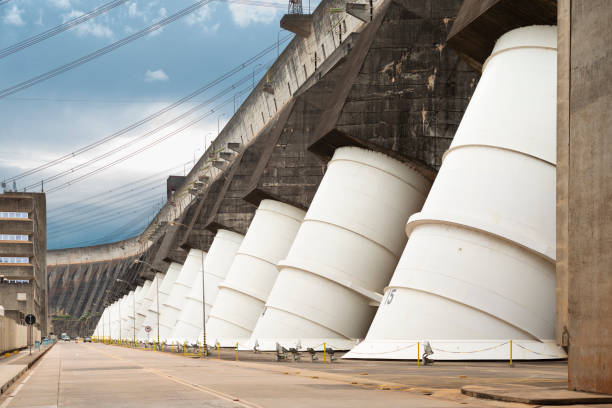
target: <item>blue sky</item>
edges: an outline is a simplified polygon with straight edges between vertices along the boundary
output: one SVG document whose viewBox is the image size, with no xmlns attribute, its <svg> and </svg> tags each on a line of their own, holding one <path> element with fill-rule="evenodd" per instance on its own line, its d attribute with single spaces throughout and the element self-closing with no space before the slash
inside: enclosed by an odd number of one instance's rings
<svg viewBox="0 0 612 408">
<path fill-rule="evenodd" d="M 61 156 L 119 130 L 204 85 L 276 41 L 285 1 L 266 0 L 282 4 L 280 8 L 255 6 L 237 3 L 213 2 L 198 11 L 151 34 L 66 73 L 0 100 L 0 181 Z M 145 225 L 161 204 L 165 191 L 164 172 L 173 167 L 173 175 L 189 170 L 194 157 L 201 156 L 205 138 L 209 140 L 216 135 L 218 119 L 222 127 L 234 111 L 231 103 L 225 109 L 139 155 L 89 179 L 47 196 L 49 235 L 48 248 L 69 247 L 95 241 L 102 237 L 107 241 L 124 238 Z M 4 89 L 57 67 L 114 42 L 192 4 L 196 0 L 131 0 L 125 4 L 68 31 L 0 60 L 0 89 Z M 11 0 L 0 6 L 0 50 L 99 6 L 109 0 Z M 251 72 L 250 67 L 224 83 L 154 121 L 92 151 L 17 182 L 18 190 L 79 164 L 135 137 L 179 114 Z M 127 190 L 149 183 L 147 190 L 134 191 L 131 199 L 117 200 L 93 198 L 86 207 L 70 204 L 142 179 Z M 68 176 L 46 184 L 46 190 L 111 161 L 126 153 L 121 153 Z M 132 151 L 157 137 L 152 137 L 127 149 Z M 270 63 L 276 56 L 276 51 L 261 60 Z M 98 215 L 100 222 L 94 225 L 86 223 Z"/>
</svg>

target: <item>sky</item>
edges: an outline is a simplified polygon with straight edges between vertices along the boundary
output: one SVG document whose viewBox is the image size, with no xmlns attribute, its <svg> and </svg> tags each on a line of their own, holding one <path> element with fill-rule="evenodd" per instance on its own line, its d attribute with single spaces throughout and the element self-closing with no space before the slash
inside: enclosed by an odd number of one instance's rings
<svg viewBox="0 0 612 408">
<path fill-rule="evenodd" d="M 72 152 L 122 129 L 157 111 L 215 79 L 266 47 L 274 44 L 279 37 L 279 22 L 287 1 L 266 0 L 267 3 L 279 3 L 280 7 L 255 6 L 231 0 L 211 2 L 197 11 L 133 42 L 69 71 L 16 93 L 0 99 L 0 181 L 4 180 Z M 131 158 L 80 182 L 66 183 L 138 149 L 198 116 L 197 114 L 139 141 L 104 159 L 80 169 L 74 168 L 93 158 L 131 141 L 208 98 L 227 86 L 252 73 L 250 66 L 218 86 L 153 120 L 96 148 L 40 172 L 16 181 L 18 191 L 41 191 L 40 181 L 44 178 L 47 201 L 48 248 L 53 249 L 110 242 L 135 235 L 144 228 L 165 200 L 165 179 L 167 175 L 187 173 L 203 150 L 233 113 L 233 102 L 179 133 Z M 54 69 L 132 34 L 196 2 L 196 0 L 132 0 L 52 38 L 0 59 L 0 91 Z M 110 0 L 10 0 L 0 6 L 0 50 L 96 8 Z M 276 57 L 276 49 L 261 60 L 265 64 L 271 63 Z M 199 111 L 199 115 L 214 107 L 210 105 Z M 247 93 L 237 98 L 238 104 L 246 98 Z M 60 171 L 67 174 L 52 180 Z"/>
</svg>

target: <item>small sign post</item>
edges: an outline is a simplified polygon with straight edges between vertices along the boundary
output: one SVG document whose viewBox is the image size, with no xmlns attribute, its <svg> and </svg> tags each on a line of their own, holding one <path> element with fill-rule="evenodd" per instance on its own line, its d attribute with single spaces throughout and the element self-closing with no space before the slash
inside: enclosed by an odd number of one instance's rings
<svg viewBox="0 0 612 408">
<path fill-rule="evenodd" d="M 151 326 L 147 325 L 145 327 L 145 331 L 147 334 L 147 344 L 149 344 L 149 335 L 152 330 Z"/>
<path fill-rule="evenodd" d="M 36 321 L 36 319 L 34 315 L 33 314 L 29 314 L 25 316 L 25 321 L 27 325 L 28 323 L 29 329 L 29 339 L 28 343 L 29 347 L 29 352 L 31 356 L 32 344 L 32 340 L 33 342 L 32 335 L 32 328 Z"/>
</svg>

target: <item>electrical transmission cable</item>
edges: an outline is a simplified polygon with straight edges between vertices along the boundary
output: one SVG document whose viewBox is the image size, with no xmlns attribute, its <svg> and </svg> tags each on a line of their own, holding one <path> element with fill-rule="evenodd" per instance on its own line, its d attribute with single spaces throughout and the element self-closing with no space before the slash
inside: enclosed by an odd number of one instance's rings
<svg viewBox="0 0 612 408">
<path fill-rule="evenodd" d="M 46 178 L 41 181 L 25 186 L 26 191 L 39 186 L 44 183 L 48 183 L 75 172 L 113 155 L 114 154 L 122 151 L 126 148 L 135 143 L 159 132 L 180 121 L 213 102 L 219 98 L 234 90 L 242 84 L 251 80 L 251 75 L 247 75 L 229 87 L 219 92 L 215 95 L 178 116 L 147 132 L 123 144 L 76 166 Z M 266 70 L 267 66 L 263 65 L 253 72 L 258 72 Z"/>
<path fill-rule="evenodd" d="M 0 99 L 16 93 L 28 88 L 36 84 L 47 80 L 65 72 L 75 68 L 125 45 L 135 40 L 145 36 L 171 23 L 196 11 L 213 0 L 201 0 L 169 16 L 139 31 L 98 50 L 52 70 L 0 91 Z"/>
<path fill-rule="evenodd" d="M 113 0 L 93 10 L 71 19 L 59 25 L 7 47 L 0 50 L 0 59 L 4 58 L 25 48 L 29 47 L 72 28 L 127 2 L 128 0 Z"/>
<path fill-rule="evenodd" d="M 113 0 L 91 11 L 78 16 L 59 25 L 7 47 L 0 49 L 0 59 L 29 47 L 70 29 L 108 11 L 131 0 Z M 253 0 L 220 0 L 229 3 L 233 3 L 257 6 L 262 7 L 287 8 L 284 4 L 269 2 L 265 2 Z M 7 3 L 9 0 L 0 0 L 0 5 Z"/>
<path fill-rule="evenodd" d="M 71 231 L 80 230 L 87 226 L 98 225 L 101 223 L 107 222 L 111 220 L 118 219 L 126 215 L 134 212 L 134 210 L 141 211 L 145 207 L 160 202 L 160 199 L 166 197 L 156 193 L 153 197 L 145 197 L 145 201 L 139 202 L 135 207 L 132 202 L 131 205 L 120 207 L 106 211 L 87 220 L 81 221 L 77 223 L 58 228 L 48 232 L 48 237 L 55 237 Z"/>
<path fill-rule="evenodd" d="M 114 188 L 110 190 L 103 191 L 76 201 L 65 204 L 60 207 L 49 210 L 46 214 L 53 216 L 59 211 L 62 213 L 64 212 L 71 211 L 71 207 L 101 197 L 107 198 L 116 195 L 110 193 L 119 193 L 126 188 L 131 187 L 144 181 L 150 180 L 150 179 L 162 176 L 161 180 L 165 180 L 169 173 L 186 165 L 192 162 L 190 159 L 189 161 L 181 163 L 156 173 L 130 182 Z M 156 182 L 159 180 L 153 180 Z M 150 184 L 150 182 L 144 184 Z"/>
<path fill-rule="evenodd" d="M 93 208 L 98 209 L 102 206 L 107 207 L 113 204 L 116 204 L 128 201 L 134 202 L 133 198 L 136 197 L 137 201 L 142 199 L 142 194 L 148 193 L 155 190 L 159 190 L 166 187 L 165 185 L 158 182 L 154 187 L 136 189 L 131 194 L 121 195 L 113 200 L 100 200 L 98 206 Z M 48 217 L 48 230 L 59 224 L 65 224 L 67 220 L 74 221 L 87 216 L 93 211 L 86 209 L 91 207 L 97 203 L 92 203 L 88 205 L 75 208 L 71 210 L 69 216 L 60 217 L 56 216 Z M 157 191 L 157 193 L 161 193 L 163 191 Z"/>
<path fill-rule="evenodd" d="M 109 217 L 86 225 L 87 228 L 90 228 L 105 224 L 111 221 L 113 221 L 129 215 L 140 213 L 147 207 L 153 203 L 148 203 L 143 207 L 139 207 L 130 211 L 124 212 L 113 217 Z M 61 237 L 74 233 L 83 229 L 83 227 L 76 228 L 78 229 L 67 231 L 69 230 L 56 234 L 50 234 L 47 240 L 56 240 Z"/>
<path fill-rule="evenodd" d="M 103 236 L 94 239 L 72 243 L 73 246 L 85 246 L 101 244 L 108 240 L 120 241 L 134 235 L 142 232 L 146 228 L 148 217 L 154 212 L 158 210 L 156 206 L 153 206 L 149 211 L 144 214 L 140 214 L 118 228 Z"/>
<path fill-rule="evenodd" d="M 47 194 L 59 191 L 96 174 L 114 166 L 144 151 L 153 146 L 158 144 L 171 137 L 177 134 L 215 113 L 219 109 L 233 101 L 233 97 L 227 99 L 203 115 L 191 121 L 177 129 L 129 154 L 92 171 L 47 190 Z M 249 91 L 252 87 L 248 86 L 236 94 L 241 95 Z"/>
<path fill-rule="evenodd" d="M 92 208 L 113 203 L 124 201 L 143 192 L 161 188 L 166 188 L 166 182 L 165 178 L 159 178 L 152 181 L 126 191 L 121 191 L 111 195 L 107 198 L 103 198 L 78 205 L 67 206 L 59 207 L 62 211 L 51 214 L 49 211 L 47 214 L 47 218 L 48 224 L 56 223 L 59 220 L 63 219 L 66 215 L 71 216 L 75 213 L 85 212 Z"/>
<path fill-rule="evenodd" d="M 128 206 L 118 207 L 116 211 L 109 211 L 103 212 L 89 219 L 83 219 L 76 223 L 51 229 L 48 233 L 48 237 L 54 237 L 66 233 L 75 231 L 80 232 L 85 228 L 93 224 L 98 224 L 104 221 L 120 218 L 131 210 L 138 209 L 142 210 L 144 206 L 156 204 L 160 202 L 161 194 L 155 194 L 154 196 L 148 197 L 141 202 L 136 203 L 132 203 Z"/>
<path fill-rule="evenodd" d="M 280 42 L 276 42 L 256 54 L 222 75 L 191 93 L 171 104 L 132 124 L 112 134 L 63 156 L 4 180 L 6 183 L 16 181 L 61 163 L 93 149 L 107 142 L 125 134 L 134 129 L 157 118 L 178 106 L 190 100 L 224 81 L 257 61 L 275 49 L 279 43 L 283 43 L 293 36 L 291 34 L 280 39 Z"/>
</svg>

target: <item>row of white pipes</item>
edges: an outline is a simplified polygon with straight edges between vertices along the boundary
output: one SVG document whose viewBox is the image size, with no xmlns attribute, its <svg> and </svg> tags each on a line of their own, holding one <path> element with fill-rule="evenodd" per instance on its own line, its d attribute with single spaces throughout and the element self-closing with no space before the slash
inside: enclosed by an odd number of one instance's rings
<svg viewBox="0 0 612 408">
<path fill-rule="evenodd" d="M 208 253 L 192 248 L 183 266 L 174 262 L 165 271 L 105 309 L 94 335 L 100 337 L 215 345 L 273 351 L 277 342 L 287 347 L 323 349 L 323 343 L 335 349 L 350 350 L 346 358 L 414 359 L 414 345 L 429 342 L 437 359 L 506 359 L 509 340 L 515 341 L 514 359 L 565 358 L 565 352 L 555 344 L 555 177 L 556 155 L 556 27 L 534 26 L 513 30 L 500 38 L 485 65 L 482 76 L 433 186 L 417 169 L 379 153 L 353 147 L 338 148 L 307 212 L 277 201 L 263 199 L 245 236 L 219 229 Z"/>
</svg>

